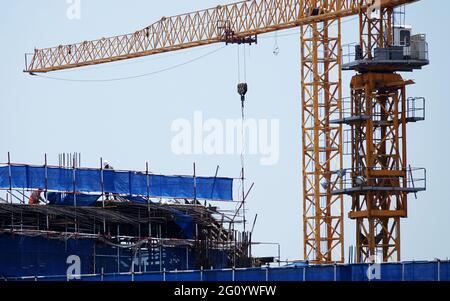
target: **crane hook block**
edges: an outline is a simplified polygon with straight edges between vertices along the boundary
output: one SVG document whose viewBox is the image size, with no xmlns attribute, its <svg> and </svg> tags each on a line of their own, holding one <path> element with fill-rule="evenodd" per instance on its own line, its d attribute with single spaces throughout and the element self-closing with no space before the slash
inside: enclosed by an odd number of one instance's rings
<svg viewBox="0 0 450 301">
<path fill-rule="evenodd" d="M 244 102 L 245 100 L 245 96 L 248 91 L 248 87 L 247 83 L 239 83 L 237 87 L 238 92 L 241 97 L 241 101 Z"/>
</svg>

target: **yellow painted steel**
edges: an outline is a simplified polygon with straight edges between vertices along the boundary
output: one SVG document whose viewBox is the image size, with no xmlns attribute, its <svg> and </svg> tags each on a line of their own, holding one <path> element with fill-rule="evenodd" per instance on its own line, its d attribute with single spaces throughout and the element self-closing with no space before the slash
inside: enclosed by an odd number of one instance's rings
<svg viewBox="0 0 450 301">
<path fill-rule="evenodd" d="M 373 190 L 366 192 L 353 192 L 352 197 L 352 211 L 348 217 L 356 220 L 357 262 L 372 262 L 377 256 L 381 256 L 384 262 L 401 260 L 400 245 L 400 219 L 407 217 L 407 192 L 401 190 L 407 184 L 406 141 L 406 115 L 404 105 L 406 101 L 405 94 L 405 83 L 400 75 L 396 74 L 369 73 L 355 75 L 352 80 L 352 104 L 362 106 L 353 110 L 356 115 L 362 109 L 365 114 L 372 118 L 352 124 L 352 168 L 355 177 L 363 177 L 368 187 L 380 187 L 384 190 Z M 396 86 L 391 86 L 392 82 L 401 83 Z M 382 112 L 381 116 L 376 116 L 376 112 Z"/>
<path fill-rule="evenodd" d="M 165 17 L 145 28 L 130 34 L 67 45 L 35 50 L 25 72 L 34 73 L 42 73 L 106 63 L 135 58 L 210 44 L 242 39 L 270 32 L 301 26 L 301 72 L 303 160 L 303 195 L 304 259 L 319 263 L 343 262 L 344 258 L 344 240 L 343 203 L 342 196 L 334 196 L 329 192 L 343 184 L 331 181 L 331 171 L 342 169 L 342 126 L 331 125 L 329 119 L 342 118 L 341 56 L 341 18 L 361 14 L 374 4 L 374 0 L 250 0 L 171 17 Z M 385 9 L 414 2 L 417 0 L 381 0 L 381 4 Z M 362 37 L 361 41 L 364 48 L 373 49 L 373 37 L 368 40 Z M 380 31 L 378 42 L 384 36 Z M 364 26 L 362 17 L 360 24 Z"/>
<path fill-rule="evenodd" d="M 337 119 L 341 117 L 341 42 L 341 18 L 319 22 L 315 22 L 302 26 L 301 33 L 301 53 L 302 121 L 303 203 L 304 252 L 305 260 L 319 263 L 344 262 L 343 199 L 341 195 L 331 195 L 331 190 L 336 183 L 331 183 L 330 175 L 333 170 L 341 170 L 343 165 L 342 150 L 342 130 L 340 125 L 330 125 L 330 120 Z M 328 8 L 332 1 L 325 1 L 309 0 L 307 6 Z"/>
<path fill-rule="evenodd" d="M 356 221 L 356 234 L 357 262 L 371 262 L 381 257 L 383 262 L 401 261 L 400 236 L 400 219 L 407 217 L 407 192 L 401 189 L 406 187 L 408 180 L 406 171 L 408 167 L 406 155 L 406 95 L 405 86 L 412 83 L 394 72 L 383 72 L 373 71 L 355 75 L 351 80 L 352 110 L 352 116 L 358 116 L 362 114 L 371 118 L 351 124 L 352 138 L 351 142 L 352 150 L 352 165 L 353 177 L 360 177 L 365 180 L 367 186 L 376 188 L 365 192 L 355 191 L 352 195 L 352 210 L 348 216 Z M 371 17 L 367 12 L 360 12 L 360 43 L 365 58 L 372 59 L 373 52 L 376 47 L 386 48 L 392 44 L 392 24 L 393 8 L 381 8 L 378 18 Z"/>
<path fill-rule="evenodd" d="M 26 72 L 35 73 L 48 72 L 124 60 L 221 42 L 225 41 L 226 33 L 231 32 L 236 38 L 242 38 L 300 26 L 320 21 L 334 20 L 340 17 L 355 15 L 372 5 L 373 0 L 316 0 L 316 6 L 310 6 L 310 0 L 253 0 L 244 1 L 171 17 L 164 17 L 151 25 L 133 33 L 73 44 L 35 50 L 29 63 L 26 67 Z M 417 0 L 383 0 L 384 6 L 394 6 L 410 3 Z"/>
</svg>

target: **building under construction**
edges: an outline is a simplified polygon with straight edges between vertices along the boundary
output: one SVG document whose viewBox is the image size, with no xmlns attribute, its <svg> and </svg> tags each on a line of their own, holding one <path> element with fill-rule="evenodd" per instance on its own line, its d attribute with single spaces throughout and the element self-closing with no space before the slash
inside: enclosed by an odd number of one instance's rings
<svg viewBox="0 0 450 301">
<path fill-rule="evenodd" d="M 250 0 L 170 17 L 165 17 L 149 26 L 130 34 L 35 50 L 26 60 L 25 72 L 33 75 L 130 59 L 217 43 L 245 45 L 258 43 L 257 35 L 300 27 L 300 51 L 303 211 L 303 250 L 305 262 L 321 265 L 344 263 L 344 197 L 351 199 L 351 209 L 348 215 L 356 224 L 355 258 L 358 264 L 371 264 L 379 257 L 382 262 L 401 262 L 401 220 L 408 217 L 408 196 L 426 190 L 426 169 L 411 167 L 407 154 L 407 124 L 425 120 L 425 98 L 407 94 L 407 88 L 415 83 L 402 73 L 417 71 L 429 64 L 426 34 L 414 34 L 411 26 L 405 24 L 404 6 L 419 0 Z M 61 248 L 67 256 L 76 249 L 82 258 L 83 273 L 153 271 L 191 269 L 257 266 L 270 260 L 256 260 L 251 257 L 251 232 L 245 232 L 245 216 L 239 221 L 239 212 L 245 213 L 246 192 L 242 191 L 241 206 L 234 211 L 225 213 L 203 201 L 232 201 L 232 179 L 213 177 L 177 177 L 153 175 L 148 172 L 116 171 L 103 166 L 99 169 L 84 169 L 77 166 L 63 167 L 15 165 L 8 162 L 0 171 L 0 188 L 8 192 L 5 204 L 0 207 L 2 239 L 11 251 L 0 259 L 5 261 L 1 266 L 19 267 L 29 275 L 43 273 L 64 274 L 61 266 L 47 267 L 38 256 L 56 256 L 49 251 Z M 347 54 L 343 51 L 341 27 L 342 20 L 354 15 L 358 19 L 359 38 Z M 343 95 L 342 71 L 353 72 L 347 100 Z M 239 83 L 238 90 L 241 97 L 243 120 L 247 83 Z M 42 199 L 45 205 L 16 204 L 37 196 Z M 236 223 L 243 223 L 244 232 L 236 231 Z M 19 275 L 13 269 L 5 275 Z M 240 177 L 244 184 L 244 167 Z M 11 255 L 19 249 L 21 256 Z M 442 274 L 439 263 L 437 276 Z"/>
<path fill-rule="evenodd" d="M 10 163 L 0 167 L 0 189 L 4 190 L 6 197 L 0 205 L 0 276 L 7 277 L 57 275 L 66 275 L 67 259 L 77 255 L 81 264 L 78 273 L 87 274 L 181 270 L 251 266 L 256 263 L 251 259 L 251 233 L 237 231 L 234 224 L 242 222 L 239 212 L 222 212 L 216 207 L 206 205 L 206 201 L 232 202 L 233 179 L 216 177 L 176 176 L 154 175 L 147 172 L 119 171 L 108 169 L 86 169 L 78 167 L 16 165 Z"/>
</svg>

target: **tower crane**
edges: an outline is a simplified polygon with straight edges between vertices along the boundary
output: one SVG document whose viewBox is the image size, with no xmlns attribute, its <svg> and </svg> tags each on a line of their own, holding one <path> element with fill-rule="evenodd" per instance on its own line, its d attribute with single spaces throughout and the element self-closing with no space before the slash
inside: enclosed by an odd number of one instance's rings
<svg viewBox="0 0 450 301">
<path fill-rule="evenodd" d="M 366 261 L 381 247 L 384 261 L 391 260 L 394 253 L 400 258 L 400 248 L 399 217 L 406 217 L 406 194 L 410 192 L 400 182 L 407 181 L 406 166 L 406 156 L 391 153 L 387 154 L 390 142 L 396 140 L 396 149 L 406 154 L 405 138 L 390 134 L 403 127 L 406 122 L 404 110 L 398 110 L 399 100 L 405 98 L 404 87 L 411 82 L 402 80 L 395 67 L 390 68 L 387 74 L 382 72 L 383 66 L 369 63 L 374 60 L 373 51 L 392 45 L 393 28 L 391 20 L 395 8 L 418 0 L 249 0 L 171 17 L 164 17 L 149 26 L 130 34 L 43 49 L 36 49 L 26 63 L 25 73 L 36 74 L 119 61 L 217 43 L 238 44 L 256 44 L 258 35 L 297 27 L 301 30 L 300 45 L 301 102 L 302 116 L 303 226 L 304 259 L 317 263 L 344 262 L 344 231 L 343 198 L 346 193 L 352 195 L 352 211 L 349 218 L 356 218 L 358 261 Z M 346 67 L 359 73 L 352 79 L 352 109 L 366 100 L 367 111 L 372 110 L 372 100 L 383 99 L 384 108 L 395 107 L 396 111 L 382 113 L 386 125 L 379 126 L 372 119 L 372 114 L 363 122 L 350 123 L 353 135 L 352 144 L 352 169 L 343 169 L 343 124 L 348 123 L 342 111 L 342 70 L 341 19 L 355 15 L 359 16 L 360 31 L 359 64 Z M 351 185 L 354 190 L 346 189 L 346 175 L 362 178 L 374 187 L 385 188 L 382 193 L 356 188 L 353 180 Z M 376 148 L 378 156 L 374 157 L 369 152 L 375 152 L 373 139 L 367 138 L 378 128 L 385 136 Z M 368 148 L 363 159 L 358 152 L 363 144 Z M 388 226 L 395 223 L 394 248 L 390 242 L 394 237 Z M 381 12 L 377 17 L 370 16 L 375 7 Z M 395 203 L 398 208 L 390 208 Z"/>
</svg>

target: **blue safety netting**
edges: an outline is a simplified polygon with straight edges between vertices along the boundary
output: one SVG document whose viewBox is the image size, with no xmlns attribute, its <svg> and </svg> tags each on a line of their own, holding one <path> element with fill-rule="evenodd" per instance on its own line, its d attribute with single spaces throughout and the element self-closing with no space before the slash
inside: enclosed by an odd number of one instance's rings
<svg viewBox="0 0 450 301">
<path fill-rule="evenodd" d="M 50 191 L 65 193 L 109 193 L 132 196 L 172 198 L 193 198 L 226 201 L 232 200 L 232 190 L 233 180 L 229 178 L 209 177 L 169 176 L 146 174 L 141 172 L 92 169 L 79 169 L 52 167 L 40 167 L 21 165 L 9 165 L 0 168 L 0 189 L 44 189 Z"/>
<path fill-rule="evenodd" d="M 265 281 L 267 276 L 266 270 L 262 269 L 249 269 L 247 270 L 236 270 L 234 274 L 234 281 L 247 281 L 248 279 L 252 279 L 252 281 Z"/>
<path fill-rule="evenodd" d="M 80 238 L 53 239 L 39 236 L 34 237 L 11 234 L 0 234 L 0 277 L 16 277 L 41 276 L 46 278 L 38 280 L 57 280 L 65 277 L 68 267 L 72 263 L 68 263 L 68 257 L 74 255 L 80 258 L 81 275 L 105 273 L 104 278 L 110 281 L 129 280 L 129 276 L 117 275 L 117 273 L 127 273 L 133 270 L 137 272 L 147 272 L 158 271 L 155 276 L 162 277 L 159 271 L 192 270 L 195 269 L 198 261 L 197 254 L 192 248 L 184 246 L 163 246 L 147 249 L 141 249 L 137 252 L 131 248 L 120 248 L 94 239 Z M 210 249 L 209 255 L 212 260 L 212 267 L 219 269 L 227 267 L 230 263 L 226 253 L 221 250 Z M 190 274 L 180 275 L 172 274 L 173 278 L 168 275 L 167 280 L 172 279 L 188 280 L 193 278 Z M 198 271 L 195 279 L 200 280 Z"/>
<path fill-rule="evenodd" d="M 130 202 L 140 204 L 145 204 L 154 203 L 151 199 L 147 199 L 143 197 L 138 197 L 128 196 L 124 198 Z"/>
<path fill-rule="evenodd" d="M 161 207 L 161 209 L 169 211 L 173 215 L 174 219 L 174 223 L 181 229 L 184 238 L 191 239 L 193 238 L 194 224 L 193 218 L 189 215 L 180 210 L 168 207 Z M 133 203 L 142 204 L 148 204 L 148 202 L 152 203 L 152 201 L 141 197 L 125 197 L 125 199 Z"/>
<path fill-rule="evenodd" d="M 81 268 L 81 273 L 91 273 L 92 269 L 91 264 L 95 241 L 88 239 L 69 239 L 65 240 L 47 239 L 40 237 L 31 237 L 20 235 L 14 235 L 2 234 L 0 237 L 0 244 L 2 247 L 0 251 L 0 276 L 18 276 L 65 275 L 68 266 L 66 263 L 68 256 L 75 255 L 79 257 L 82 263 Z"/>
<path fill-rule="evenodd" d="M 50 205 L 79 206 L 91 206 L 95 204 L 98 199 L 99 199 L 100 195 L 94 195 L 76 194 L 78 195 L 70 194 L 63 195 L 62 193 L 50 192 L 47 195 L 47 201 L 48 199 Z"/>
<path fill-rule="evenodd" d="M 194 226 L 193 217 L 181 211 L 175 209 L 169 208 L 170 212 L 174 215 L 174 222 L 181 228 L 184 238 L 188 239 L 192 239 L 193 238 Z"/>
<path fill-rule="evenodd" d="M 210 249 L 213 269 L 191 270 L 196 268 L 197 256 L 190 248 L 182 247 L 169 247 L 157 248 L 152 252 L 144 251 L 136 253 L 128 249 L 117 248 L 107 244 L 88 239 L 75 239 L 59 240 L 40 237 L 28 237 L 20 235 L 2 234 L 0 238 L 0 276 L 16 279 L 25 276 L 44 276 L 38 281 L 66 281 L 67 257 L 71 255 L 78 255 L 81 260 L 82 281 L 219 281 L 398 281 L 450 281 L 450 261 L 418 262 L 404 262 L 383 264 L 379 265 L 379 279 L 368 279 L 368 269 L 373 265 L 369 264 L 315 265 L 235 269 L 227 268 L 231 264 L 223 251 Z M 133 275 L 129 273 L 133 263 L 135 272 L 142 272 Z"/>
</svg>

